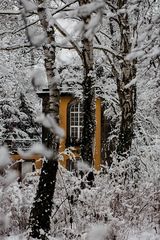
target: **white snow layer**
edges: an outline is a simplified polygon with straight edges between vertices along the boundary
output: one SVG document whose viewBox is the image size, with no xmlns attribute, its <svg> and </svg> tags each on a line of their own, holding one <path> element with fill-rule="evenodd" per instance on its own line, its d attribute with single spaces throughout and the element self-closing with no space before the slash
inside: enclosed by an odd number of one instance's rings
<svg viewBox="0 0 160 240">
<path fill-rule="evenodd" d="M 47 149 L 43 144 L 39 143 L 36 143 L 32 145 L 31 149 L 27 151 L 23 151 L 20 149 L 18 149 L 18 152 L 22 158 L 29 158 L 33 156 L 33 154 L 39 154 L 48 158 L 51 158 L 53 154 L 52 151 Z"/>
<path fill-rule="evenodd" d="M 0 148 L 0 168 L 2 168 L 6 166 L 11 163 L 10 157 L 9 154 L 7 147 L 4 147 L 4 146 Z"/>
</svg>

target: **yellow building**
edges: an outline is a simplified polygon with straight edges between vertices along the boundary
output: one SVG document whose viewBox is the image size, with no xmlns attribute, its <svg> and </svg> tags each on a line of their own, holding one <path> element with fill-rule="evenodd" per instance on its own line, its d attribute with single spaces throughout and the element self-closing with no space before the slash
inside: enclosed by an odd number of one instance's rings
<svg viewBox="0 0 160 240">
<path fill-rule="evenodd" d="M 77 161 L 80 161 L 80 149 L 82 130 L 83 113 L 82 112 L 82 105 L 79 99 L 74 97 L 73 94 L 69 93 L 62 92 L 60 97 L 59 112 L 59 121 L 60 127 L 64 129 L 65 137 L 61 139 L 59 148 L 60 160 L 61 164 L 66 168 L 71 171 L 76 168 Z M 101 130 L 102 126 L 102 109 L 101 104 L 102 106 L 101 98 L 96 98 L 96 131 L 95 136 L 94 157 L 94 161 L 93 166 L 96 170 L 100 170 L 102 151 L 101 152 L 102 147 L 102 143 L 103 131 Z M 38 173 L 42 166 L 42 160 L 40 155 L 35 155 L 29 158 L 21 160 L 21 156 L 16 152 L 10 155 L 12 159 L 18 163 L 15 166 L 19 173 L 20 179 L 22 179 L 26 172 L 26 168 L 29 173 L 36 170 L 38 175 Z M 44 113 L 48 111 L 47 108 L 49 100 L 49 92 L 47 88 L 42 91 L 36 94 L 42 99 L 42 110 Z M 42 142 L 44 142 L 46 137 L 46 133 L 45 128 L 42 127 Z"/>
<path fill-rule="evenodd" d="M 60 152 L 64 152 L 66 148 L 72 148 L 73 153 L 77 159 L 79 158 L 80 148 L 82 128 L 82 118 L 83 120 L 82 107 L 80 101 L 76 99 L 71 95 L 62 94 L 60 100 L 59 117 L 60 115 L 60 126 L 64 129 L 66 137 L 61 141 L 60 146 Z M 96 130 L 95 139 L 94 160 L 94 167 L 97 171 L 98 170 L 100 169 L 101 157 L 101 101 L 98 97 L 96 100 Z M 71 169 L 72 167 L 72 159 L 71 162 L 67 155 L 64 155 L 64 159 L 62 163 L 66 168 Z"/>
<path fill-rule="evenodd" d="M 81 101 L 80 103 L 79 99 L 74 97 L 73 94 L 69 93 L 62 92 L 60 97 L 59 114 L 59 121 L 60 127 L 64 129 L 65 133 L 65 138 L 61 140 L 59 150 L 59 152 L 62 157 L 61 164 L 69 170 L 71 170 L 76 166 L 74 166 L 79 159 L 80 161 L 80 149 L 82 129 L 82 121 L 83 117 Z M 94 159 L 94 163 L 93 167 L 97 170 L 100 170 L 101 158 L 101 103 L 101 99 L 97 97 L 96 102 L 96 131 L 95 138 Z M 49 99 L 49 93 L 47 89 L 37 94 L 41 99 L 42 97 L 42 108 L 43 112 L 45 112 L 46 106 Z M 45 140 L 45 130 L 42 130 L 42 142 L 44 138 Z"/>
</svg>

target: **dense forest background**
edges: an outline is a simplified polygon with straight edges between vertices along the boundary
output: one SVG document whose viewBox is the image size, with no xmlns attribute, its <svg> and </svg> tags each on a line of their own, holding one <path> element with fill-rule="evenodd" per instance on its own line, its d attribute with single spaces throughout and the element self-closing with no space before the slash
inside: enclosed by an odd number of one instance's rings
<svg viewBox="0 0 160 240">
<path fill-rule="evenodd" d="M 0 239 L 74 239 L 103 240 L 107 239 L 150 240 L 160 239 L 160 160 L 160 65 L 160 4 L 158 0 L 147 1 L 135 0 L 92 1 L 86 0 L 74 1 L 51 1 L 32 0 L 11 1 L 1 0 L 0 5 L 0 141 L 2 146 L 0 150 L 0 235 Z M 81 154 L 84 163 L 79 166 L 84 174 L 83 178 L 68 171 L 58 164 L 58 153 L 59 139 L 64 136 L 58 126 L 59 97 L 62 92 L 75 92 L 75 97 L 81 98 L 83 103 L 84 121 Z M 15 149 L 32 147 L 37 153 L 44 153 L 46 160 L 43 165 L 41 176 L 26 175 L 22 183 L 18 183 L 16 173 L 10 168 L 11 164 L 8 149 L 3 145 L 7 144 L 13 144 Z M 101 171 L 97 172 L 92 169 L 95 128 L 95 96 L 102 96 L 104 113 L 104 135 L 102 147 L 106 154 L 102 162 Z M 41 110 L 41 101 L 35 93 L 48 86 L 50 92 L 47 114 L 42 119 Z M 48 129 L 46 142 L 38 147 L 32 144 L 41 141 L 41 128 L 43 124 Z M 88 180 L 88 172 L 94 171 L 94 180 L 92 188 Z M 49 155 L 51 149 L 53 154 Z"/>
</svg>

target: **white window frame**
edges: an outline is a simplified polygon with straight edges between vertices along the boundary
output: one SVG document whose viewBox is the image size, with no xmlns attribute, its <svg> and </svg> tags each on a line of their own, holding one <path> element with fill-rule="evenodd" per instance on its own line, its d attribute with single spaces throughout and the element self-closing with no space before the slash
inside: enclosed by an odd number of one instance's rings
<svg viewBox="0 0 160 240">
<path fill-rule="evenodd" d="M 77 140 L 78 142 L 81 138 L 82 130 L 83 125 L 82 127 L 82 118 L 81 103 L 79 102 L 75 102 L 72 104 L 71 105 L 69 109 L 69 117 L 70 121 L 69 126 L 70 136 L 71 140 L 72 138 Z M 77 110 L 75 110 L 75 106 L 76 107 L 78 106 Z M 76 134 L 74 134 L 74 132 L 76 129 Z M 77 119 L 77 124 L 75 123 L 76 121 Z M 77 118 L 76 120 L 76 116 L 77 114 Z M 73 124 L 72 122 L 73 120 Z"/>
</svg>

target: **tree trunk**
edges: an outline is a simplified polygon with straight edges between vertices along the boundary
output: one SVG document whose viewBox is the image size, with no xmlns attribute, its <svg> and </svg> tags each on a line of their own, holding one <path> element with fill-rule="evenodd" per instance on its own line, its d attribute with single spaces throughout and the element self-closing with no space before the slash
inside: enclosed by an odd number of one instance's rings
<svg viewBox="0 0 160 240">
<path fill-rule="evenodd" d="M 121 75 L 117 80 L 117 89 L 119 97 L 120 104 L 121 110 L 121 120 L 119 138 L 117 149 L 117 153 L 125 157 L 129 152 L 131 147 L 133 136 L 133 130 L 134 116 L 136 108 L 136 86 L 134 85 L 130 85 L 132 86 L 124 87 L 128 84 L 135 78 L 136 74 L 136 72 L 135 61 L 129 62 L 126 58 L 127 54 L 129 54 L 131 50 L 131 32 L 127 10 L 126 13 L 123 13 L 119 15 L 120 34 L 120 51 L 123 58 L 122 62 L 120 63 Z M 125 1 L 119 1 L 119 5 L 118 6 L 120 10 L 127 2 L 127 0 Z"/>
<path fill-rule="evenodd" d="M 122 72 L 123 76 L 121 80 L 117 79 L 117 89 L 119 97 L 120 104 L 121 110 L 121 119 L 119 136 L 117 150 L 118 155 L 120 155 L 124 157 L 129 153 L 131 147 L 132 141 L 134 134 L 134 116 L 136 108 L 136 88 L 135 86 L 131 86 L 127 88 L 124 87 L 127 84 L 132 80 L 134 76 L 133 68 L 128 62 L 128 66 L 124 68 L 122 68 Z M 127 71 L 131 71 L 130 72 L 129 76 L 125 75 L 126 70 Z M 127 69 L 125 68 L 128 67 Z M 123 87 L 122 86 L 123 83 Z"/>
<path fill-rule="evenodd" d="M 116 50 L 119 53 L 120 57 L 114 56 L 113 57 L 112 67 L 112 71 L 117 83 L 117 91 L 119 98 L 120 105 L 121 111 L 121 119 L 119 135 L 118 141 L 117 152 L 118 155 L 124 157 L 130 152 L 132 141 L 134 134 L 133 132 L 134 116 L 136 109 L 136 85 L 126 86 L 128 84 L 135 78 L 136 74 L 136 60 L 130 61 L 126 60 L 126 56 L 130 53 L 131 49 L 131 40 L 132 32 L 127 11 L 127 4 L 128 0 L 119 0 L 114 2 L 116 11 L 126 7 L 126 12 L 119 12 L 115 18 L 111 18 L 110 23 L 110 30 L 113 40 L 112 44 L 112 48 Z M 117 35 L 117 28 L 119 31 Z"/>
<path fill-rule="evenodd" d="M 82 42 L 83 47 L 82 50 L 83 65 L 84 71 L 84 79 L 82 84 L 83 88 L 83 109 L 84 115 L 82 137 L 81 152 L 81 156 L 83 160 L 91 166 L 93 165 L 94 161 L 95 129 L 95 80 L 93 76 L 93 62 L 94 64 L 93 57 L 93 40 L 86 37 L 84 32 Z M 81 18 L 86 26 L 87 24 L 90 20 L 90 16 L 89 16 Z M 80 6 L 90 3 L 90 1 L 80 0 L 79 2 Z"/>
<path fill-rule="evenodd" d="M 29 222 L 29 226 L 31 230 L 30 235 L 31 237 L 39 239 L 47 239 L 47 234 L 49 233 L 50 229 L 50 219 L 52 208 L 53 201 L 52 203 L 56 180 L 56 175 L 58 167 L 58 163 L 55 155 L 53 159 L 48 159 L 44 161 L 42 170 L 36 195 L 31 211 L 30 216 Z"/>
<path fill-rule="evenodd" d="M 48 148 L 52 149 L 54 153 L 52 158 L 44 161 L 39 182 L 37 191 L 33 206 L 31 210 L 29 222 L 29 226 L 31 230 L 30 235 L 31 237 L 41 239 L 47 239 L 47 235 L 50 230 L 50 219 L 52 208 L 53 202 L 53 198 L 55 187 L 56 179 L 56 175 L 58 167 L 58 163 L 57 158 L 58 154 L 59 142 L 58 138 L 48 129 L 47 136 L 44 140 L 45 140 L 45 144 Z M 41 7 L 38 8 L 38 12 L 41 24 L 47 36 L 47 43 L 43 45 L 44 54 L 45 58 L 45 65 L 48 82 L 50 92 L 49 97 L 49 104 L 48 111 L 44 114 L 48 114 L 53 117 L 58 121 L 59 111 L 59 88 L 58 83 L 55 79 L 55 68 L 54 64 L 55 60 L 55 48 L 53 44 L 54 42 L 54 31 L 53 27 L 48 25 L 46 11 L 45 6 L 41 4 L 44 2 L 39 0 L 38 2 Z"/>
</svg>

